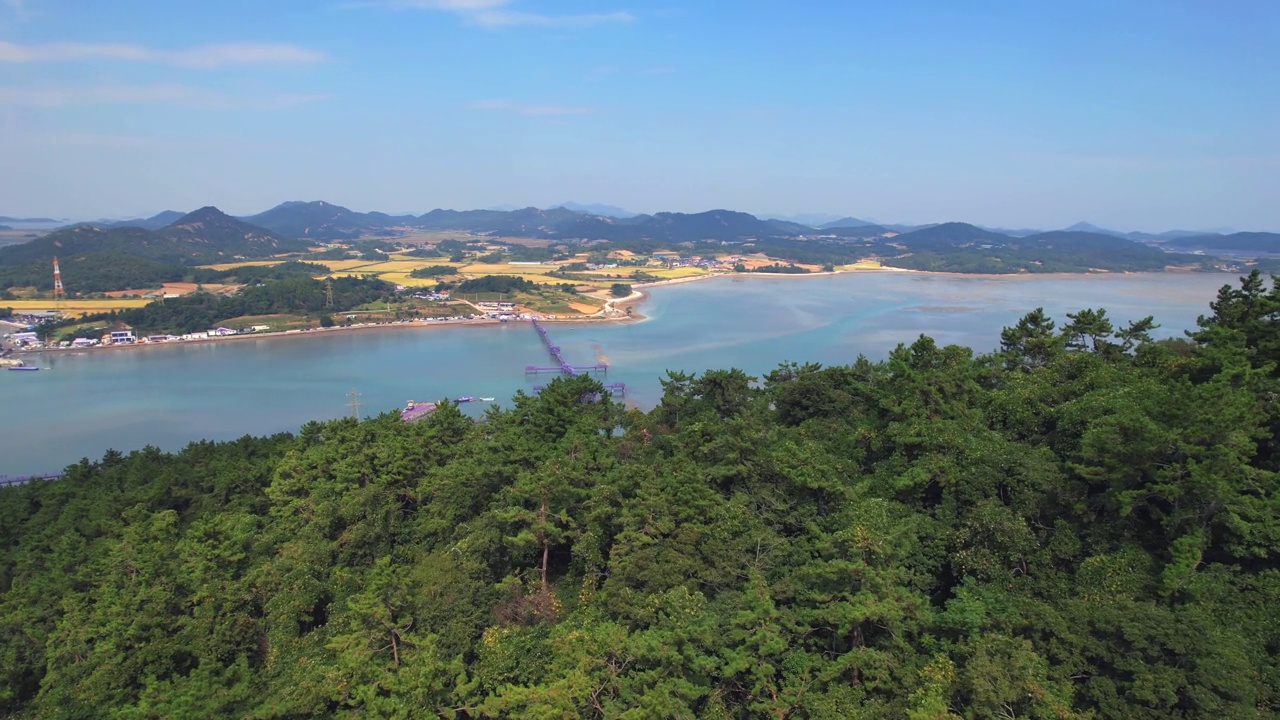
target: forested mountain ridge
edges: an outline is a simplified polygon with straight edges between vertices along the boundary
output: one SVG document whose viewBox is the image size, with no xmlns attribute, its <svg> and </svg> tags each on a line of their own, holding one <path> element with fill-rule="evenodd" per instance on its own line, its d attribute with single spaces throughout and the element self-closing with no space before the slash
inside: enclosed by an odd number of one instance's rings
<svg viewBox="0 0 1280 720">
<path fill-rule="evenodd" d="M 1081 222 L 1063 231 L 995 230 L 957 222 L 921 226 L 873 225 L 851 216 L 817 227 L 721 209 L 697 213 L 664 212 L 617 217 L 587 213 L 565 207 L 462 211 L 438 209 L 417 216 L 355 211 L 323 201 L 289 201 L 258 214 L 238 219 L 265 233 L 278 235 L 276 250 L 299 249 L 313 241 L 350 241 L 369 236 L 402 236 L 419 230 L 454 231 L 500 237 L 523 237 L 585 243 L 608 242 L 627 248 L 682 250 L 697 246 L 757 244 L 758 252 L 790 248 L 797 252 L 770 257 L 790 262 L 809 262 L 803 258 L 824 255 L 832 266 L 873 258 L 892 266 L 921 270 L 979 273 L 1017 273 L 1119 271 L 1160 271 L 1169 266 L 1237 269 L 1240 264 L 1176 252 L 1185 249 L 1271 252 L 1280 248 L 1280 235 L 1269 233 L 1239 233 L 1230 236 L 1202 235 L 1188 239 L 1182 231 L 1163 234 L 1120 233 Z M 260 246 L 232 251 L 247 256 L 264 254 Z"/>
<path fill-rule="evenodd" d="M 150 230 L 158 230 L 175 222 L 182 218 L 186 213 L 175 211 L 163 211 L 150 217 L 108 222 L 88 223 L 99 227 L 138 227 Z"/>
<path fill-rule="evenodd" d="M 147 287 L 188 277 L 194 265 L 223 262 L 238 258 L 261 258 L 284 253 L 305 251 L 310 246 L 306 241 L 282 237 L 229 216 L 214 207 L 205 207 L 182 216 L 168 225 L 155 231 L 133 226 L 104 227 L 77 225 L 57 230 L 25 243 L 0 248 L 0 287 L 29 286 L 44 290 L 52 289 L 51 261 L 59 257 L 65 285 L 83 293 Z"/>
<path fill-rule="evenodd" d="M 290 201 L 259 214 L 242 218 L 246 222 L 268 229 L 286 237 L 326 240 L 354 239 L 367 232 L 407 224 L 416 219 L 412 216 L 392 216 L 381 213 L 358 213 L 344 207 L 321 201 L 306 202 Z"/>
<path fill-rule="evenodd" d="M 654 411 L 630 411 L 611 401 L 591 378 L 562 379 L 475 424 L 449 404 L 419 424 L 404 424 L 396 415 L 308 424 L 298 435 L 193 445 L 177 455 L 151 450 L 78 463 L 62 480 L 0 490 L 0 712 L 17 717 L 868 718 L 1263 718 L 1280 711 L 1280 630 L 1272 618 L 1280 598 L 1280 449 L 1273 440 L 1280 421 L 1280 290 L 1255 275 L 1223 290 L 1190 339 L 1151 342 L 1149 319 L 1118 329 L 1097 309 L 1069 315 L 1060 328 L 1037 309 L 1001 335 L 1001 350 L 987 357 L 922 338 L 879 363 L 860 359 L 849 367 L 783 366 L 756 384 L 738 370 L 670 375 Z"/>
<path fill-rule="evenodd" d="M 1211 234 L 1180 237 L 1165 240 L 1161 243 L 1168 247 L 1182 249 L 1201 249 L 1215 251 L 1229 250 L 1251 252 L 1280 253 L 1280 233 L 1262 232 L 1241 232 L 1225 235 Z"/>
<path fill-rule="evenodd" d="M 284 238 L 231 217 L 212 207 L 205 207 L 183 216 L 157 231 L 131 226 L 105 228 L 87 224 L 68 227 L 47 234 L 23 244 L 0 248 L 0 265 L 8 266 L 51 261 L 53 257 L 70 257 L 98 252 L 117 252 L 132 256 L 166 263 L 191 265 L 216 262 L 237 256 L 264 257 L 284 252 L 307 250 L 308 245 L 303 241 Z"/>
<path fill-rule="evenodd" d="M 290 252 L 306 251 L 310 245 L 305 240 L 286 238 L 228 215 L 209 205 L 187 214 L 161 229 L 157 234 L 178 242 L 183 242 L 203 250 L 205 258 L 211 253 L 220 259 L 235 257 L 261 257 Z"/>
<path fill-rule="evenodd" d="M 1204 265 L 1213 259 L 1168 253 L 1150 244 L 1096 232 L 1064 231 L 1012 235 L 957 222 L 911 228 L 894 235 L 895 226 L 874 226 L 850 216 L 820 229 L 784 220 L 762 220 L 750 214 L 726 210 L 712 210 L 700 213 L 659 213 L 621 218 L 587 214 L 564 208 L 460 211 L 437 209 L 420 216 L 387 216 L 380 213 L 358 213 L 324 202 L 302 203 L 292 202 L 249 218 L 286 235 L 346 240 L 367 232 L 397 232 L 405 227 L 588 242 L 607 241 L 632 250 L 679 249 L 689 243 L 697 245 L 754 243 L 764 252 L 796 251 L 771 257 L 794 262 L 809 262 L 805 259 L 819 254 L 832 260 L 823 264 L 843 265 L 872 255 L 894 266 L 920 270 L 992 273 L 1122 271 L 1159 271 L 1170 265 Z M 812 247 L 800 248 L 797 241 Z"/>
<path fill-rule="evenodd" d="M 887 265 L 920 270 L 990 273 L 1088 272 L 1094 270 L 1121 271 L 1160 271 L 1171 265 L 1203 264 L 1207 258 L 1166 252 L 1150 245 L 1101 233 L 1074 231 L 1053 231 L 1016 238 L 963 223 L 947 223 L 895 236 L 888 242 L 910 253 L 885 259 Z"/>
</svg>

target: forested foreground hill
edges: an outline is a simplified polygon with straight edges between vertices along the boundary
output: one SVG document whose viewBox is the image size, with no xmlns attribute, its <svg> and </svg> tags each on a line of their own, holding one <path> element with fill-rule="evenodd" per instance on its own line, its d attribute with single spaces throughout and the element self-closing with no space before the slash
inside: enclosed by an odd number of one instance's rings
<svg viewBox="0 0 1280 720">
<path fill-rule="evenodd" d="M 175 455 L 151 450 L 74 465 L 63 480 L 0 491 L 0 712 L 17 717 L 886 718 L 1263 718 L 1280 711 L 1280 571 L 1276 428 L 1280 420 L 1280 293 L 1255 275 L 1220 295 L 1192 339 L 1150 342 L 1148 322 L 1114 329 L 1102 312 L 1082 311 L 1057 328 L 1038 310 L 1004 332 L 1000 353 L 982 357 L 923 338 L 879 363 L 860 360 L 849 367 L 783 366 L 756 385 L 737 370 L 670 376 L 660 405 L 646 415 L 596 397 L 601 387 L 587 377 L 560 380 L 475 424 L 448 404 L 420 424 L 405 425 L 395 416 L 308 424 L 298 435 L 193 445 Z"/>
</svg>

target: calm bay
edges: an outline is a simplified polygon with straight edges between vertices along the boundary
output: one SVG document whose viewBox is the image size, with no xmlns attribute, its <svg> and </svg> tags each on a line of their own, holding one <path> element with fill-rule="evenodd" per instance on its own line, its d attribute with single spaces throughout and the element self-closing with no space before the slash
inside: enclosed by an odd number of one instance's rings
<svg viewBox="0 0 1280 720">
<path fill-rule="evenodd" d="M 550 378 L 524 375 L 525 365 L 547 363 L 547 352 L 528 322 L 498 325 L 370 330 L 140 348 L 128 350 L 49 353 L 32 360 L 46 370 L 33 373 L 0 373 L 0 476 L 55 472 L 82 457 L 99 458 L 108 447 L 127 452 L 150 444 L 174 451 L 197 439 L 223 440 L 298 429 L 302 423 L 350 414 L 351 391 L 357 392 L 361 416 L 399 409 L 408 399 L 427 400 L 462 396 L 495 397 L 500 404 Z M 845 365 L 861 354 L 880 360 L 895 346 L 928 334 L 940 344 L 961 344 L 982 352 L 997 348 L 1001 329 L 1036 307 L 1044 307 L 1062 325 L 1066 313 L 1089 307 L 1106 309 L 1117 325 L 1152 314 L 1161 326 L 1157 336 L 1179 336 L 1205 314 L 1219 287 L 1237 280 L 1225 274 L 1166 274 L 997 277 L 868 272 L 812 277 L 730 277 L 653 288 L 641 323 L 549 323 L 550 332 L 573 364 L 609 362 L 608 382 L 626 382 L 628 402 L 647 409 L 661 397 L 660 379 L 666 371 L 737 367 L 759 376 L 787 361 Z M 463 407 L 477 416 L 489 403 L 472 403 Z"/>
</svg>

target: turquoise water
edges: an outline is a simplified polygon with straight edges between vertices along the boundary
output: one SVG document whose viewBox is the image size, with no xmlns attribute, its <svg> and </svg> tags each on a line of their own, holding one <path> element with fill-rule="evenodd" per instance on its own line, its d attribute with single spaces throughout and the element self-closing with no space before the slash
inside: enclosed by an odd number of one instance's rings
<svg viewBox="0 0 1280 720">
<path fill-rule="evenodd" d="M 178 450 L 193 439 L 230 439 L 243 435 L 296 430 L 303 422 L 350 414 L 348 392 L 358 391 L 363 416 L 400 408 L 407 399 L 429 400 L 469 395 L 507 401 L 517 391 L 549 379 L 524 376 L 525 365 L 546 364 L 549 358 L 536 333 L 526 322 L 496 326 L 409 328 L 304 335 L 254 340 L 45 355 L 37 363 L 49 370 L 33 373 L 0 372 L 0 476 L 52 472 L 83 457 L 98 458 L 108 447 L 126 451 L 149 445 Z M 880 360 L 898 343 L 909 343 L 921 334 L 984 351 L 996 348 L 1000 330 L 1039 305 L 1064 322 L 1066 312 L 1104 306 L 1118 324 L 1152 314 L 1163 326 L 1159 334 L 1176 335 L 1193 327 L 1220 286 L 1234 279 L 1221 275 L 1153 275 L 995 278 L 883 273 L 796 278 L 737 277 L 653 288 L 651 299 L 640 308 L 649 320 L 627 324 L 550 324 L 549 329 L 571 362 L 585 365 L 603 357 L 613 366 L 607 378 L 628 384 L 628 401 L 648 409 L 660 398 L 659 378 L 668 370 L 699 371 L 736 366 L 758 376 L 785 362 L 851 363 L 860 353 Z M 477 415 L 487 403 L 463 406 Z"/>
</svg>

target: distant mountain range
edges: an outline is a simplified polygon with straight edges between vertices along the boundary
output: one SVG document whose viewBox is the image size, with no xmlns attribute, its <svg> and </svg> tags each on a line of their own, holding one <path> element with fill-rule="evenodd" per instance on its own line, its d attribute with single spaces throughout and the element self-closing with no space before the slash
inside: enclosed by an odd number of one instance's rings
<svg viewBox="0 0 1280 720">
<path fill-rule="evenodd" d="M 103 227 L 138 227 L 151 230 L 158 230 L 176 222 L 184 216 L 182 212 L 167 210 L 159 213 L 149 218 L 93 223 L 83 223 Z"/>
<path fill-rule="evenodd" d="M 49 218 L 40 217 L 36 218 L 22 218 L 16 217 L 0 216 L 0 223 L 29 224 L 54 224 L 66 222 L 65 220 L 60 220 Z"/>
<path fill-rule="evenodd" d="M 46 262 L 57 256 L 70 258 L 98 252 L 120 252 L 137 257 L 161 262 L 188 265 L 214 263 L 239 256 L 261 257 L 278 253 L 307 250 L 308 244 L 303 241 L 282 237 L 262 228 L 253 226 L 225 214 L 213 207 L 206 207 L 181 216 L 174 222 L 156 231 L 134 226 L 105 227 L 83 224 L 57 230 L 23 244 L 0 249 L 0 265 L 15 265 L 31 262 Z"/>
<path fill-rule="evenodd" d="M 1280 233 L 1200 233 L 1176 230 L 1160 234 L 1122 233 L 1081 222 L 1063 231 L 1003 230 L 956 222 L 922 226 L 879 224 L 851 216 L 837 218 L 819 228 L 785 219 L 762 219 L 750 214 L 721 209 L 697 213 L 654 213 L 622 217 L 584 212 L 567 207 L 459 211 L 439 208 L 420 215 L 354 211 L 331 203 L 291 201 L 252 216 L 235 219 L 210 206 L 183 216 L 172 210 L 141 220 L 71 226 L 24 244 L 0 249 L 0 267 L 30 264 L 46 275 L 44 266 L 53 255 L 83 261 L 96 253 L 121 254 L 152 262 L 184 266 L 213 263 L 239 257 L 262 257 L 303 250 L 319 241 L 350 240 L 364 236 L 396 237 L 422 231 L 455 232 L 494 237 L 531 237 L 558 241 L 627 243 L 638 252 L 704 242 L 748 246 L 782 259 L 811 264 L 838 264 L 862 257 L 876 257 L 900 266 L 973 272 L 1080 272 L 1092 269 L 1151 270 L 1170 264 L 1208 266 L 1210 253 L 1280 253 Z"/>
<path fill-rule="evenodd" d="M 639 214 L 619 207 L 603 204 L 582 204 L 569 201 L 560 204 L 558 207 L 589 215 L 597 215 L 623 219 L 633 217 Z"/>
<path fill-rule="evenodd" d="M 805 225 L 812 227 L 819 228 L 843 217 L 842 215 L 826 213 L 815 213 L 793 214 L 792 215 L 764 213 L 756 216 L 764 220 L 780 220 Z"/>
<path fill-rule="evenodd" d="M 414 230 L 453 231 L 504 236 L 522 236 L 555 239 L 678 242 L 701 240 L 736 241 L 748 238 L 833 236 L 844 238 L 862 238 L 895 233 L 904 235 L 940 226 L 880 223 L 852 216 L 808 215 L 762 217 L 721 209 L 698 213 L 635 214 L 616 206 L 567 202 L 548 209 L 526 208 L 472 210 L 436 209 L 421 215 L 355 211 L 323 201 L 288 201 L 263 212 L 237 219 L 283 237 L 316 241 L 342 241 L 370 235 L 392 237 Z M 1156 234 L 1116 231 L 1081 221 L 1063 231 L 1090 233 L 1179 249 L 1280 252 L 1279 233 L 1235 233 L 1227 227 L 1215 232 L 1174 230 Z M 134 227 L 160 231 L 183 217 L 180 212 L 169 210 L 145 219 L 81 223 L 101 228 Z M 967 226 L 1009 238 L 1035 237 L 1045 231 L 1027 228 L 1013 229 Z M 48 218 L 0 218 L 5 224 L 53 221 Z"/>
<path fill-rule="evenodd" d="M 75 225 L 59 229 L 25 243 L 0 248 L 0 287 L 51 287 L 50 260 L 58 256 L 67 285 L 83 293 L 142 287 L 197 276 L 194 266 L 307 252 L 317 241 L 348 240 L 370 235 L 393 237 L 426 230 L 492 237 L 533 237 L 574 244 L 613 243 L 636 252 L 692 248 L 699 253 L 760 253 L 790 263 L 832 267 L 872 257 L 887 265 L 923 270 L 980 273 L 1021 273 L 1113 271 L 1159 271 L 1171 266 L 1204 268 L 1236 267 L 1240 264 L 1216 259 L 1211 253 L 1280 253 L 1280 233 L 1191 234 L 1167 233 L 1136 239 L 1083 223 L 1058 232 L 1002 231 L 956 222 L 924 226 L 880 225 L 851 216 L 838 218 L 820 229 L 796 222 L 721 209 L 698 213 L 654 213 L 623 218 L 582 212 L 568 208 L 462 211 L 437 209 L 421 215 L 362 213 L 324 202 L 288 202 L 247 218 L 234 218 L 211 206 L 185 214 L 169 211 L 135 221 Z"/>
</svg>

